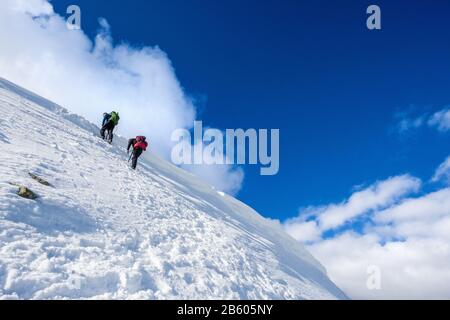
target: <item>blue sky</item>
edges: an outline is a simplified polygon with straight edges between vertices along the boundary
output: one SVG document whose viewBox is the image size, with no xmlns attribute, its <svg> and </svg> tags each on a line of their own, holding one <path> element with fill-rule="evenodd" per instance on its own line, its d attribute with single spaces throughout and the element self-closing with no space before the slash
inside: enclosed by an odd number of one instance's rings
<svg viewBox="0 0 450 320">
<path fill-rule="evenodd" d="M 175 67 L 177 76 L 187 93 L 197 98 L 198 119 L 215 128 L 280 128 L 280 173 L 273 177 L 260 177 L 258 167 L 246 166 L 244 185 L 238 197 L 266 216 L 283 220 L 297 215 L 299 207 L 338 202 L 349 196 L 354 185 L 367 184 L 406 172 L 427 180 L 448 154 L 448 136 L 428 128 L 400 133 L 398 129 L 399 114 L 415 117 L 440 110 L 450 103 L 448 90 L 450 83 L 450 37 L 448 22 L 449 5 L 442 2 L 429 5 L 424 1 L 375 1 L 382 8 L 382 31 L 370 31 L 365 28 L 367 1 L 342 2 L 338 1 L 208 1 L 204 0 L 138 1 L 59 1 L 51 1 L 57 12 L 63 15 L 68 5 L 76 2 L 82 9 L 82 28 L 92 38 L 97 34 L 99 17 L 107 18 L 116 42 L 125 41 L 134 46 L 159 46 L 168 56 Z"/>
</svg>

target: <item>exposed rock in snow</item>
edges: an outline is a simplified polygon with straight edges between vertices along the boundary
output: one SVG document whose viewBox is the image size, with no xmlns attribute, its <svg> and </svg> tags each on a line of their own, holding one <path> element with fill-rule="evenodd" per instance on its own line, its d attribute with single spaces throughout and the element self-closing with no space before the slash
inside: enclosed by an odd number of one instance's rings
<svg viewBox="0 0 450 320">
<path fill-rule="evenodd" d="M 28 188 L 24 186 L 19 186 L 19 189 L 17 194 L 21 197 L 24 198 L 28 199 L 33 200 L 37 199 L 38 197 L 35 193 Z"/>
</svg>

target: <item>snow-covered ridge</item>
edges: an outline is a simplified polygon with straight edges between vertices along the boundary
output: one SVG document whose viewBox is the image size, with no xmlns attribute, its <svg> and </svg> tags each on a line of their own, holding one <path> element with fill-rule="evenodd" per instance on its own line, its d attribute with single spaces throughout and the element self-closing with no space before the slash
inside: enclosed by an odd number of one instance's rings
<svg viewBox="0 0 450 320">
<path fill-rule="evenodd" d="M 45 99 L 0 78 L 0 298 L 49 299 L 126 299 L 329 299 L 346 297 L 328 278 L 323 267 L 301 246 L 284 232 L 278 224 L 264 218 L 240 201 L 215 190 L 184 171 L 148 152 L 140 162 L 137 173 L 128 169 L 123 139 L 118 139 L 112 147 L 96 136 L 98 128 L 84 119 Z M 16 196 L 17 187 L 9 183 L 27 186 L 40 196 L 35 202 Z M 29 171 L 52 183 L 50 188 L 29 178 Z"/>
</svg>

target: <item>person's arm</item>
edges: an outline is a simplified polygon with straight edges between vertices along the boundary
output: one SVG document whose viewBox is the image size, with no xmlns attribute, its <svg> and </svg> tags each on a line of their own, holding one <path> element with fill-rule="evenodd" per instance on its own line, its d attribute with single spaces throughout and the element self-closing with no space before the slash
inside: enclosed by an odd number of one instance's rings
<svg viewBox="0 0 450 320">
<path fill-rule="evenodd" d="M 130 139 L 128 140 L 127 153 L 128 153 L 131 147 L 134 143 L 133 143 L 135 139 Z"/>
<path fill-rule="evenodd" d="M 105 126 L 109 121 L 111 117 L 111 116 L 112 115 L 108 114 L 104 117 L 103 122 L 103 126 Z"/>
</svg>

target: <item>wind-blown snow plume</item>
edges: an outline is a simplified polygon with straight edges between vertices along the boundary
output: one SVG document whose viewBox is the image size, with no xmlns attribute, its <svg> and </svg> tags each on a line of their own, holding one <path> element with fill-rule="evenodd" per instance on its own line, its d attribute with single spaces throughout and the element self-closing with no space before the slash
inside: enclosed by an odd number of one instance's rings
<svg viewBox="0 0 450 320">
<path fill-rule="evenodd" d="M 144 134 L 151 138 L 152 149 L 167 159 L 172 145 L 170 138 L 172 131 L 178 128 L 188 128 L 192 127 L 196 112 L 193 102 L 185 93 L 177 79 L 170 61 L 166 54 L 157 47 L 147 47 L 135 48 L 127 44 L 114 45 L 110 31 L 110 27 L 105 19 L 100 19 L 100 29 L 94 43 L 80 30 L 69 30 L 63 17 L 55 13 L 50 3 L 46 0 L 2 0 L 0 4 L 0 76 L 27 88 L 55 102 L 95 123 L 99 123 L 103 112 L 115 110 L 121 114 L 121 122 L 118 133 L 128 136 Z M 212 168 L 206 168 L 204 173 L 200 168 L 203 178 L 213 185 L 220 185 L 225 191 L 238 190 L 235 185 L 237 172 L 226 166 L 213 174 L 206 174 Z"/>
</svg>

